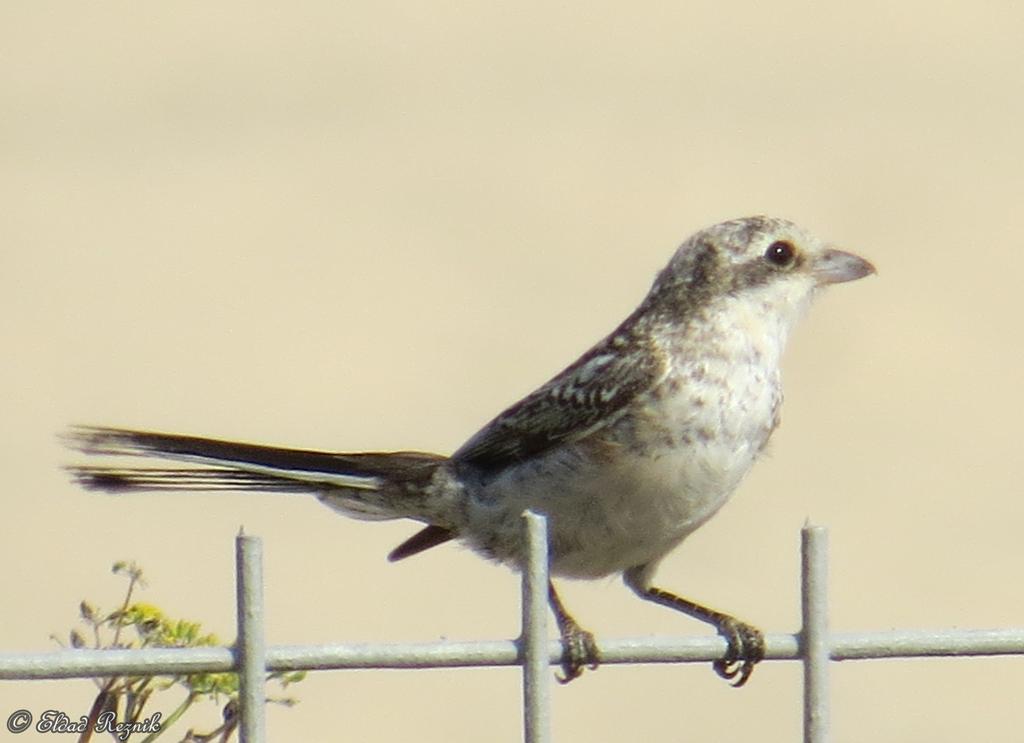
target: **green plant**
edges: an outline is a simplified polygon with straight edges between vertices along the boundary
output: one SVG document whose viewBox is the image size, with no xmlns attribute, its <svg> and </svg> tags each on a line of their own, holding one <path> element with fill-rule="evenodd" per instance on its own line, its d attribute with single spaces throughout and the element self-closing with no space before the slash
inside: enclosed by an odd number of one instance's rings
<svg viewBox="0 0 1024 743">
<path fill-rule="evenodd" d="M 118 676 L 93 679 L 99 691 L 81 728 L 80 743 L 88 743 L 95 732 L 108 732 L 117 741 L 127 740 L 130 735 L 146 733 L 140 743 L 151 743 L 164 733 L 198 702 L 208 700 L 222 705 L 223 723 L 205 734 L 189 729 L 181 743 L 228 742 L 237 732 L 238 676 L 232 672 L 187 674 L 171 676 Z M 80 615 L 88 630 L 72 629 L 69 636 L 71 648 L 118 649 L 147 648 L 182 648 L 221 645 L 215 634 L 202 632 L 200 623 L 182 619 L 171 619 L 156 605 L 132 601 L 136 590 L 145 586 L 142 569 L 133 562 L 119 561 L 112 566 L 113 573 L 127 578 L 128 584 L 124 599 L 119 608 L 107 614 L 83 599 L 80 605 Z M 147 718 L 143 713 L 151 708 L 154 696 L 178 686 L 185 690 L 185 697 L 170 713 L 154 712 Z M 285 687 L 303 679 L 304 672 L 277 672 L 267 675 Z M 292 706 L 296 701 L 291 698 L 268 698 L 268 701 Z"/>
</svg>

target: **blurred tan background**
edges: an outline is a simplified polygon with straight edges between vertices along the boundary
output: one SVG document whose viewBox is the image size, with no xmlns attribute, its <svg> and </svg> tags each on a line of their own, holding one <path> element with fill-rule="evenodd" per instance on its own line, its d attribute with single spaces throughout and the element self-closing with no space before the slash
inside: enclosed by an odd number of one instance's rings
<svg viewBox="0 0 1024 743">
<path fill-rule="evenodd" d="M 798 628 L 798 530 L 806 518 L 831 528 L 834 629 L 1020 626 L 1024 621 L 1021 585 L 1022 243 L 1019 208 L 1024 190 L 1024 8 L 1010 3 L 581 3 L 300 3 L 5 3 L 0 10 L 0 338 L 0 440 L 5 478 L 0 546 L 4 650 L 45 650 L 75 622 L 82 597 L 112 609 L 123 586 L 108 570 L 114 559 L 139 560 L 152 584 L 140 597 L 233 638 L 233 537 L 240 526 L 265 540 L 268 639 L 275 644 L 514 637 L 519 586 L 514 575 L 449 546 L 395 566 L 383 557 L 413 526 L 344 521 L 311 500 L 238 495 L 109 497 L 80 492 L 65 479 L 56 433 L 71 422 L 145 427 L 316 448 L 452 450 L 494 414 L 559 370 L 631 311 L 681 238 L 713 221 L 760 212 L 787 216 L 877 263 L 879 276 L 827 292 L 794 337 L 787 358 L 785 419 L 771 450 L 729 506 L 662 566 L 659 583 L 778 632 Z M 558 741 L 791 741 L 799 738 L 800 671 L 795 664 L 767 663 L 737 692 L 703 666 L 605 668 L 553 693 L 554 731 Z M 515 741 L 520 735 L 518 672 L 495 669 L 440 672 L 326 672 L 294 687 L 300 706 L 268 711 L 272 740 Z M 1019 740 L 1020 659 L 851 662 L 834 666 L 835 741 Z M 703 625 L 637 600 L 616 580 L 562 589 L 579 620 L 604 637 L 705 632 Z M 0 684 L 0 718 L 19 707 L 85 713 L 94 690 L 81 681 Z M 213 726 L 219 711 L 210 704 L 192 721 Z"/>
</svg>

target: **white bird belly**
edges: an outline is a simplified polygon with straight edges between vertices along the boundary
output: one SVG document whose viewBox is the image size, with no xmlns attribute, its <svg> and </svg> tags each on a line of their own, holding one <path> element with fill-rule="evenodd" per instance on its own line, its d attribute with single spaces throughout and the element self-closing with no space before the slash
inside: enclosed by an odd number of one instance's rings
<svg viewBox="0 0 1024 743">
<path fill-rule="evenodd" d="M 583 578 L 601 577 L 660 559 L 721 508 L 753 464 L 775 426 L 780 397 L 777 372 L 759 365 L 730 363 L 712 358 L 686 371 L 701 378 L 700 384 L 675 373 L 608 427 L 593 432 L 590 436 L 511 468 L 486 485 L 468 510 L 469 527 L 464 533 L 471 545 L 485 554 L 507 562 L 518 563 L 521 546 L 521 513 L 528 508 L 548 516 L 551 567 L 553 574 Z"/>
</svg>

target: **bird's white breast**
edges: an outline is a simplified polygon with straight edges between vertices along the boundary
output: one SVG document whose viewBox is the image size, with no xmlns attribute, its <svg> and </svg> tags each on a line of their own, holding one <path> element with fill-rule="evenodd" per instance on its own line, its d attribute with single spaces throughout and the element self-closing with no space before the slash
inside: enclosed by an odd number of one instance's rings
<svg viewBox="0 0 1024 743">
<path fill-rule="evenodd" d="M 556 448 L 497 477 L 471 511 L 472 533 L 489 535 L 477 544 L 484 552 L 514 562 L 521 528 L 518 517 L 526 507 L 548 515 L 553 573 L 574 577 L 597 577 L 658 560 L 720 509 L 751 467 L 777 423 L 781 394 L 778 365 L 789 324 L 777 313 L 765 313 L 756 295 L 733 302 L 726 312 L 711 313 L 698 336 L 691 333 L 667 334 L 656 339 L 665 362 L 665 373 L 653 388 L 642 393 L 608 425 L 573 443 Z"/>
</svg>

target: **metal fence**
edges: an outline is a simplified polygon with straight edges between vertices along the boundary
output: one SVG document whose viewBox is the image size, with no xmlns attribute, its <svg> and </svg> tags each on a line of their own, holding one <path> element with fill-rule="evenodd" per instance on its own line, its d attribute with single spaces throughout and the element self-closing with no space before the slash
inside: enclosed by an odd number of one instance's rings
<svg viewBox="0 0 1024 743">
<path fill-rule="evenodd" d="M 264 688 L 267 671 L 522 666 L 524 739 L 528 743 L 549 742 L 551 665 L 561 663 L 562 644 L 548 637 L 546 524 L 542 515 L 524 514 L 529 550 L 522 581 L 522 630 L 519 640 L 500 641 L 385 644 L 347 644 L 265 647 L 263 629 L 262 545 L 258 538 L 241 534 L 236 541 L 238 642 L 234 648 L 203 648 L 116 650 L 78 649 L 36 653 L 0 653 L 0 680 L 84 678 L 124 675 L 147 676 L 236 671 L 240 678 L 240 736 L 243 743 L 265 742 Z M 766 634 L 766 661 L 797 660 L 804 666 L 804 743 L 823 743 L 829 739 L 830 716 L 829 679 L 830 660 L 940 656 L 1024 655 L 1024 629 L 922 631 L 904 630 L 863 633 L 830 633 L 828 627 L 828 534 L 823 527 L 807 525 L 802 531 L 802 630 L 797 634 Z M 598 642 L 603 664 L 710 662 L 722 656 L 726 649 L 724 639 L 710 637 L 676 638 L 612 639 Z"/>
</svg>

